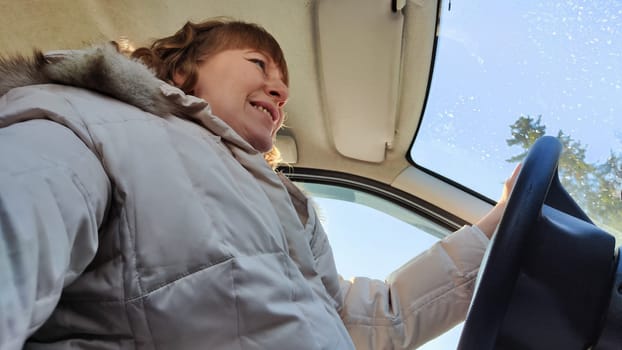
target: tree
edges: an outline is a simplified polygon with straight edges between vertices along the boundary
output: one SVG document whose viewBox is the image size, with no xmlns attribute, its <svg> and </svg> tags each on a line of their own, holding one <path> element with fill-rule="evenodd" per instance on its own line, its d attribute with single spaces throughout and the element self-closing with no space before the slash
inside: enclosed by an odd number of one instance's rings
<svg viewBox="0 0 622 350">
<path fill-rule="evenodd" d="M 541 115 L 539 115 L 536 120 L 529 116 L 520 116 L 516 122 L 510 126 L 511 130 L 512 138 L 507 140 L 506 141 L 509 146 L 519 146 L 523 149 L 522 153 L 507 160 L 508 162 L 515 163 L 522 161 L 526 156 L 528 151 L 535 141 L 545 134 L 546 126 L 541 124 Z"/>
<path fill-rule="evenodd" d="M 594 164 L 586 162 L 586 146 L 579 141 L 559 130 L 557 136 L 561 143 L 563 148 L 559 163 L 558 171 L 560 180 L 569 193 L 594 222 L 607 231 L 613 234 L 622 234 L 622 203 L 620 190 L 622 189 L 622 154 L 611 151 L 607 160 L 601 164 Z M 510 126 L 512 138 L 505 140 L 509 146 L 516 146 L 520 148 L 520 153 L 506 161 L 513 163 L 522 161 L 533 144 L 537 139 L 546 134 L 546 126 L 542 124 L 540 115 L 536 119 L 528 115 L 521 116 Z M 622 242 L 622 237 L 618 237 L 618 242 Z"/>
</svg>

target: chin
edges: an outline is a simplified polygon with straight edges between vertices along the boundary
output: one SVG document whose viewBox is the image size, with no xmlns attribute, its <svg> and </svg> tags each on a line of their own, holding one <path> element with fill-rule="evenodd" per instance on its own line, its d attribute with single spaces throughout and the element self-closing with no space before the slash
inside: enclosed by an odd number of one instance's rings
<svg viewBox="0 0 622 350">
<path fill-rule="evenodd" d="M 261 140 L 257 140 L 251 144 L 256 150 L 260 152 L 265 153 L 271 150 L 273 146 L 273 143 L 271 139 L 269 141 Z"/>
<path fill-rule="evenodd" d="M 272 149 L 273 145 L 272 143 L 268 146 L 270 147 L 256 148 L 256 149 L 262 153 L 266 153 L 270 151 Z"/>
</svg>

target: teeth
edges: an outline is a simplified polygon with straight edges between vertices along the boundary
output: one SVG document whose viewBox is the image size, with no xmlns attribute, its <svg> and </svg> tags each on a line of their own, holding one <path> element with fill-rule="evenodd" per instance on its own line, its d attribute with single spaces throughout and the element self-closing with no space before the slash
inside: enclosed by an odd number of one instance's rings
<svg viewBox="0 0 622 350">
<path fill-rule="evenodd" d="M 271 117 L 271 115 L 270 111 L 263 107 L 258 105 L 253 105 L 253 107 L 265 113 L 266 114 Z"/>
</svg>

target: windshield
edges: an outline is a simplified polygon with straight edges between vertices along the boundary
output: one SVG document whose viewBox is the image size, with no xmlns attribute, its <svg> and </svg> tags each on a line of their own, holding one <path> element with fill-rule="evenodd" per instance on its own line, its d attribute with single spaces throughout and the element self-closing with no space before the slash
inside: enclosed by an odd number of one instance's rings
<svg viewBox="0 0 622 350">
<path fill-rule="evenodd" d="M 497 199 L 502 183 L 535 140 L 543 134 L 558 136 L 565 148 L 560 164 L 560 179 L 568 191 L 595 222 L 612 234 L 622 237 L 622 202 L 619 197 L 622 186 L 622 118 L 622 1 L 515 1 L 476 0 L 472 1 L 443 1 L 441 8 L 434 68 L 423 121 L 411 151 L 411 159 L 417 165 L 462 185 L 490 199 Z"/>
</svg>

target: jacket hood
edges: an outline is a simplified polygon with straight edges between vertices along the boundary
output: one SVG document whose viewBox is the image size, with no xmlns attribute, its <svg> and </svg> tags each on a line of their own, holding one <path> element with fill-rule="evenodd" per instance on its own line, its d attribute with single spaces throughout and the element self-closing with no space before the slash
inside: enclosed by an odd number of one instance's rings
<svg viewBox="0 0 622 350">
<path fill-rule="evenodd" d="M 40 50 L 35 50 L 31 58 L 20 55 L 8 57 L 0 57 L 0 96 L 4 95 L 11 89 L 30 85 L 50 83 L 68 85 L 96 91 L 135 106 L 147 112 L 163 117 L 171 114 L 187 116 L 194 114 L 206 106 L 207 102 L 199 103 L 184 103 L 178 98 L 173 98 L 171 94 L 163 93 L 162 86 L 167 84 L 157 78 L 151 70 L 138 61 L 129 58 L 118 52 L 110 43 L 91 47 L 81 50 L 56 51 L 44 55 Z"/>
<path fill-rule="evenodd" d="M 90 90 L 109 96 L 160 117 L 175 116 L 196 121 L 222 138 L 252 154 L 259 153 L 223 121 L 213 115 L 207 101 L 191 95 L 187 95 L 181 90 L 157 78 L 150 69 L 138 61 L 131 59 L 120 53 L 110 43 L 91 47 L 81 50 L 73 50 L 55 51 L 45 54 L 36 49 L 31 57 L 17 55 L 10 57 L 0 57 L 0 98 L 12 89 L 37 84 L 62 84 Z"/>
</svg>

